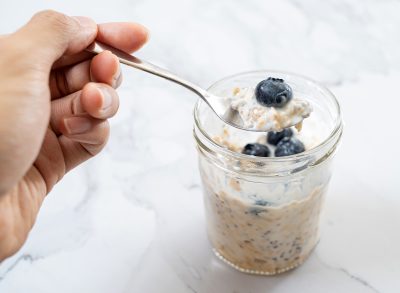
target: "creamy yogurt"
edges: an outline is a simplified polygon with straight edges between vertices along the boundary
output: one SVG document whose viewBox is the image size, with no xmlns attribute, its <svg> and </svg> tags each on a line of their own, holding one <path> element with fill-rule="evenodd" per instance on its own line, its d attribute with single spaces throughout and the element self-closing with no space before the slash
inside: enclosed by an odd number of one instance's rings
<svg viewBox="0 0 400 293">
<path fill-rule="evenodd" d="M 245 128 L 250 129 L 269 131 L 280 131 L 288 127 L 301 123 L 305 118 L 309 117 L 312 111 L 312 106 L 308 101 L 295 97 L 282 108 L 270 107 L 266 107 L 259 104 L 255 96 L 255 89 L 251 87 L 243 88 L 235 87 L 232 92 L 232 96 L 228 97 L 231 108 L 237 111 L 243 122 Z"/>
</svg>

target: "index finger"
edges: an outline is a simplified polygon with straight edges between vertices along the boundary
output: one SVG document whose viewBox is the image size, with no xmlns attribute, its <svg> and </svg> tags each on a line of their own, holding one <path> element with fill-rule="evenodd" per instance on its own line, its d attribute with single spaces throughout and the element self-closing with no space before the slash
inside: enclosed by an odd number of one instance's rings
<svg viewBox="0 0 400 293">
<path fill-rule="evenodd" d="M 96 39 L 102 42 L 115 47 L 119 49 L 128 53 L 131 53 L 141 48 L 147 41 L 149 37 L 149 33 L 148 29 L 141 25 L 136 23 L 124 22 L 117 22 L 113 23 L 106 23 L 98 25 L 98 31 Z"/>
<path fill-rule="evenodd" d="M 109 23 L 99 24 L 96 39 L 102 42 L 126 52 L 131 53 L 137 50 L 147 42 L 149 35 L 148 29 L 138 23 L 122 22 Z M 71 65 L 87 60 L 93 57 L 93 54 L 84 51 L 73 55 L 65 55 L 55 62 L 53 66 L 53 69 Z"/>
</svg>

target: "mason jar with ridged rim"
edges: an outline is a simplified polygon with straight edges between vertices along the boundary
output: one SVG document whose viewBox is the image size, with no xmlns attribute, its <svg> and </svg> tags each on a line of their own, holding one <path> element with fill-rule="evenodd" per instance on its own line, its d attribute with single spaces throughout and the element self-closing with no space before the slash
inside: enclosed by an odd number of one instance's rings
<svg viewBox="0 0 400 293">
<path fill-rule="evenodd" d="M 334 96 L 328 89 L 309 79 L 295 74 L 273 71 L 257 71 L 238 74 L 225 78 L 212 85 L 209 89 L 211 93 L 221 96 L 230 96 L 234 88 L 255 87 L 258 82 L 269 77 L 282 78 L 292 87 L 294 96 L 308 100 L 313 105 L 313 113 L 303 122 L 303 129 L 298 135 L 305 141 L 306 152 L 286 157 L 257 157 L 241 154 L 240 150 L 245 144 L 266 139 L 264 134 L 236 129 L 223 123 L 201 99 L 197 103 L 194 112 L 194 134 L 199 155 L 199 166 L 203 187 L 208 236 L 216 255 L 226 263 L 243 272 L 255 274 L 271 275 L 283 272 L 296 267 L 304 262 L 317 244 L 319 237 L 319 220 L 324 197 L 331 175 L 331 163 L 342 134 L 343 126 L 339 104 Z"/>
</svg>

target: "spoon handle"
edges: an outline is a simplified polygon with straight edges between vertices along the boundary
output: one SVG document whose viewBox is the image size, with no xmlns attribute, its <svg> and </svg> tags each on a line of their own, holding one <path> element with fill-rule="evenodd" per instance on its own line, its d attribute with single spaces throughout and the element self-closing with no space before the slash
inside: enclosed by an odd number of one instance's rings
<svg viewBox="0 0 400 293">
<path fill-rule="evenodd" d="M 207 94 L 207 92 L 198 86 L 172 73 L 165 69 L 161 68 L 146 61 L 140 59 L 124 52 L 118 49 L 105 44 L 98 41 L 94 41 L 86 50 L 92 53 L 98 54 L 104 51 L 109 51 L 116 55 L 120 62 L 127 65 L 166 79 L 172 81 L 185 87 L 192 91 L 204 99 Z"/>
</svg>

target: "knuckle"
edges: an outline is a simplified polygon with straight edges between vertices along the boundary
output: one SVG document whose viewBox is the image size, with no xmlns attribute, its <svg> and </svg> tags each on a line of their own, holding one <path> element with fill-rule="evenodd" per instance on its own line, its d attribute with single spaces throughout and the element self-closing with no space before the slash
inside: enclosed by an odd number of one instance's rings
<svg viewBox="0 0 400 293">
<path fill-rule="evenodd" d="M 76 24 L 72 18 L 62 13 L 52 10 L 44 10 L 35 14 L 33 18 L 34 19 L 40 20 L 46 22 L 47 24 L 60 31 L 60 32 L 69 31 L 73 28 L 76 27 Z"/>
<path fill-rule="evenodd" d="M 117 94 L 116 99 L 115 108 L 113 112 L 113 116 L 114 115 L 118 112 L 120 105 L 120 103 L 118 95 Z"/>
<path fill-rule="evenodd" d="M 107 141 L 109 137 L 110 132 L 110 128 L 108 120 L 99 120 L 96 124 L 86 135 L 89 139 L 92 145 L 99 147 L 104 145 Z"/>
<path fill-rule="evenodd" d="M 95 143 L 96 144 L 99 146 L 101 146 L 101 150 L 103 148 L 105 144 L 108 140 L 110 133 L 110 126 L 108 120 L 103 120 L 98 126 L 98 134 L 97 139 Z"/>
<path fill-rule="evenodd" d="M 104 148 L 108 140 L 110 132 L 109 122 L 106 119 L 99 124 L 97 126 L 93 131 L 94 136 L 92 136 L 91 141 L 92 142 L 83 144 L 83 146 L 88 153 L 92 156 L 94 156 L 101 152 Z"/>
<path fill-rule="evenodd" d="M 68 16 L 62 13 L 56 11 L 50 10 L 44 10 L 39 12 L 34 15 L 34 18 L 37 18 L 45 20 L 51 23 L 60 24 L 66 25 L 64 24 L 69 24 L 70 21 Z"/>
<path fill-rule="evenodd" d="M 109 137 L 110 133 L 110 125 L 108 120 L 104 120 L 100 125 L 102 134 L 102 142 L 100 143 L 103 143 L 107 141 Z"/>
</svg>

